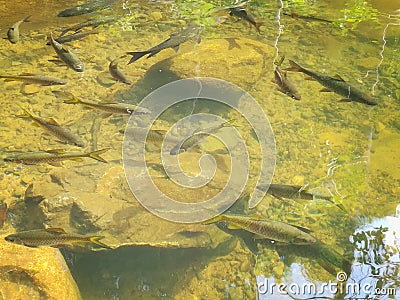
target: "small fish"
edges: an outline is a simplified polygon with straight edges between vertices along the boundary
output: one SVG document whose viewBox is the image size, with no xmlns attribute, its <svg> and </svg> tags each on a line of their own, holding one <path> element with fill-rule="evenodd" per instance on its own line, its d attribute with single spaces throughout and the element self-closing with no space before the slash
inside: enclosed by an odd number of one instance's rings
<svg viewBox="0 0 400 300">
<path fill-rule="evenodd" d="M 97 30 L 88 30 L 90 31 L 78 32 L 68 35 L 64 35 L 57 38 L 55 38 L 55 41 L 61 44 L 72 41 L 81 39 L 91 34 L 97 34 L 100 32 Z M 45 45 L 51 45 L 50 41 Z"/>
<path fill-rule="evenodd" d="M 151 112 L 150 110 L 133 105 L 129 104 L 114 102 L 104 102 L 106 101 L 96 103 L 96 102 L 85 101 L 75 97 L 72 93 L 66 92 L 56 91 L 52 92 L 58 97 L 64 99 L 64 103 L 69 104 L 81 104 L 87 107 L 104 111 L 113 114 L 121 114 L 130 115 L 134 113 L 137 114 L 150 114 Z"/>
<path fill-rule="evenodd" d="M 273 221 L 256 218 L 234 215 L 227 215 L 221 214 L 203 223 L 204 224 L 209 224 L 217 222 L 224 221 L 228 223 L 228 229 L 242 229 L 255 234 L 255 239 L 267 239 L 283 243 L 300 245 L 317 243 L 319 241 L 309 234 L 309 230 L 278 221 Z"/>
<path fill-rule="evenodd" d="M 284 12 L 283 14 L 292 18 L 297 19 L 301 19 L 305 21 L 314 21 L 328 23 L 333 23 L 333 21 L 328 20 L 321 18 L 312 16 L 300 15 L 296 13 L 290 12 L 292 13 L 286 13 Z"/>
<path fill-rule="evenodd" d="M 20 81 L 24 83 L 25 84 L 36 84 L 44 86 L 60 85 L 64 85 L 68 82 L 65 80 L 49 76 L 32 74 L 25 73 L 25 74 L 18 75 L 12 76 L 14 75 L 0 75 L 0 79 L 1 77 L 7 81 Z"/>
<path fill-rule="evenodd" d="M 111 75 L 115 80 L 126 84 L 131 85 L 132 83 L 121 71 L 118 67 L 118 63 L 117 60 L 119 59 L 115 59 L 111 61 L 109 65 L 109 71 Z"/>
<path fill-rule="evenodd" d="M 231 17 L 232 16 L 235 16 L 241 19 L 243 19 L 245 20 L 255 27 L 259 34 L 260 32 L 261 34 L 260 27 L 264 24 L 260 22 L 256 22 L 253 16 L 247 12 L 244 8 L 239 7 L 235 6 L 237 7 L 231 7 L 229 8 Z"/>
<path fill-rule="evenodd" d="M 288 80 L 286 72 L 282 72 L 280 68 L 276 67 L 274 71 L 275 80 L 274 81 L 278 86 L 280 91 L 285 94 L 296 100 L 300 100 L 301 96 L 294 85 Z"/>
<path fill-rule="evenodd" d="M 109 150 L 110 149 L 104 149 L 91 152 L 83 153 L 78 153 L 74 152 L 70 153 L 63 151 L 65 150 L 57 149 L 55 150 L 51 150 L 36 152 L 30 152 L 22 153 L 11 156 L 4 158 L 4 161 L 9 162 L 16 162 L 26 164 L 28 165 L 44 163 L 54 164 L 64 160 L 75 160 L 81 158 L 87 157 L 107 164 L 107 161 L 99 155 Z"/>
<path fill-rule="evenodd" d="M 50 34 L 50 43 L 56 52 L 59 58 L 63 61 L 70 67 L 73 69 L 78 72 L 82 72 L 84 71 L 84 67 L 82 62 L 76 55 L 64 46 L 61 44 L 55 41 L 52 34 Z"/>
<path fill-rule="evenodd" d="M 46 246 L 55 247 L 62 247 L 85 243 L 90 243 L 94 244 L 103 248 L 111 249 L 112 248 L 99 241 L 101 239 L 105 236 L 86 236 L 75 234 L 69 234 L 65 232 L 62 228 L 49 228 L 47 229 L 41 229 L 25 231 L 18 232 L 14 234 L 9 235 L 5 237 L 5 240 L 9 242 L 30 247 Z"/>
<path fill-rule="evenodd" d="M 221 129 L 227 126 L 233 122 L 232 120 L 220 124 L 203 130 L 199 130 L 201 129 L 195 131 L 192 136 L 183 141 L 178 142 L 170 151 L 170 155 L 177 155 L 183 152 L 185 152 L 204 141 L 207 137 Z"/>
<path fill-rule="evenodd" d="M 129 64 L 133 63 L 140 58 L 148 54 L 147 59 L 155 55 L 161 51 L 168 48 L 171 48 L 178 52 L 180 44 L 190 40 L 195 39 L 197 43 L 200 43 L 200 34 L 204 28 L 196 25 L 192 25 L 180 32 L 172 34 L 168 39 L 153 47 L 145 51 L 131 52 L 127 52 L 125 53 L 133 56 L 128 63 Z"/>
<path fill-rule="evenodd" d="M 373 106 L 378 104 L 373 100 L 373 98 L 365 93 L 349 84 L 345 81 L 338 75 L 331 77 L 323 74 L 308 70 L 300 66 L 292 60 L 289 60 L 291 67 L 285 70 L 301 72 L 311 77 L 317 81 L 326 88 L 321 90 L 323 92 L 335 92 L 335 93 L 345 97 L 344 99 L 340 100 L 340 102 L 349 102 L 353 101 Z"/>
<path fill-rule="evenodd" d="M 92 13 L 92 12 L 104 9 L 115 3 L 121 1 L 119 0 L 93 0 L 95 1 L 90 1 L 80 5 L 70 8 L 64 10 L 58 13 L 57 17 L 66 17 L 75 16 Z"/>
<path fill-rule="evenodd" d="M 120 18 L 113 16 L 104 16 L 106 17 L 97 18 L 93 18 L 78 24 L 74 25 L 70 27 L 65 27 L 60 29 L 61 33 L 62 37 L 66 32 L 71 31 L 76 31 L 86 27 L 96 27 L 100 25 L 114 22 L 118 20 Z"/>
<path fill-rule="evenodd" d="M 7 33 L 7 37 L 10 42 L 14 44 L 18 42 L 20 38 L 19 30 L 19 26 L 23 23 L 25 22 L 29 22 L 29 18 L 32 16 L 29 16 L 15 23 L 9 28 Z"/>
<path fill-rule="evenodd" d="M 3 228 L 5 221 L 7 217 L 8 211 L 8 207 L 7 203 L 3 202 L 4 203 L 0 204 L 0 228 Z"/>
<path fill-rule="evenodd" d="M 51 134 L 57 137 L 61 141 L 65 143 L 74 145 L 80 147 L 84 147 L 84 143 L 80 137 L 72 132 L 68 129 L 60 125 L 52 118 L 48 120 L 43 119 L 33 115 L 26 110 L 22 108 L 24 111 L 24 115 L 17 116 L 24 118 L 29 118 L 35 122 L 35 123 L 43 128 Z"/>
</svg>

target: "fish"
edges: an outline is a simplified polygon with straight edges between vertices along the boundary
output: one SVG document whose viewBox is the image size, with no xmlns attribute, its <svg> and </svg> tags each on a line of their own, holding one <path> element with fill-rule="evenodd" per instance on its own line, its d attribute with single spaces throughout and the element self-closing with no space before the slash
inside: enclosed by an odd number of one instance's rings
<svg viewBox="0 0 400 300">
<path fill-rule="evenodd" d="M 20 25 L 25 22 L 29 22 L 29 18 L 32 16 L 29 16 L 15 23 L 8 29 L 7 36 L 8 39 L 11 43 L 16 44 L 19 40 L 20 39 L 19 28 Z"/>
<path fill-rule="evenodd" d="M 121 71 L 118 67 L 118 63 L 117 60 L 119 59 L 115 59 L 111 61 L 109 65 L 109 71 L 111 75 L 115 80 L 126 84 L 131 85 L 132 83 Z"/>
<path fill-rule="evenodd" d="M 7 203 L 4 202 L 0 204 L 0 228 L 3 228 L 4 224 L 8 214 L 8 207 Z"/>
<path fill-rule="evenodd" d="M 104 9 L 115 3 L 121 1 L 119 0 L 93 0 L 95 1 L 90 1 L 74 7 L 66 9 L 62 11 L 57 14 L 58 17 L 68 17 L 75 16 L 92 13 L 92 12 Z"/>
<path fill-rule="evenodd" d="M 22 245 L 29 247 L 49 246 L 51 247 L 60 248 L 62 247 L 85 243 L 90 243 L 107 249 L 111 249 L 111 247 L 99 241 L 105 236 L 87 236 L 75 234 L 71 234 L 67 233 L 61 228 L 48 228 L 46 229 L 38 229 L 18 232 L 14 234 L 11 234 L 5 237 L 5 240 L 12 243 Z"/>
<path fill-rule="evenodd" d="M 282 72 L 280 68 L 276 67 L 274 71 L 274 77 L 275 77 L 274 81 L 278 86 L 280 91 L 285 94 L 296 100 L 301 100 L 301 96 L 294 85 L 288 80 L 286 72 Z"/>
<path fill-rule="evenodd" d="M 64 127 L 59 124 L 52 118 L 48 120 L 43 119 L 33 115 L 29 112 L 23 108 L 24 114 L 17 116 L 23 118 L 28 118 L 34 121 L 38 125 L 43 128 L 48 132 L 56 137 L 61 141 L 65 143 L 74 145 L 80 147 L 84 147 L 84 143 L 80 137 L 68 129 Z"/>
<path fill-rule="evenodd" d="M 37 84 L 42 86 L 63 85 L 67 84 L 66 80 L 53 77 L 45 75 L 41 75 L 26 73 L 19 75 L 0 75 L 0 79 L 1 77 L 7 81 L 20 81 L 24 83 L 25 84 Z"/>
<path fill-rule="evenodd" d="M 243 19 L 245 20 L 255 27 L 259 34 L 260 32 L 261 34 L 260 28 L 263 24 L 263 23 L 255 21 L 254 17 L 250 14 L 243 8 L 237 6 L 235 7 L 231 7 L 229 8 L 230 12 L 229 14 L 232 16 L 235 16 L 241 19 Z"/>
<path fill-rule="evenodd" d="M 76 32 L 74 33 L 69 35 L 65 35 L 55 38 L 55 41 L 61 44 L 72 41 L 81 39 L 91 34 L 97 34 L 100 32 L 97 30 L 88 30 L 90 31 Z M 50 41 L 49 41 L 45 44 L 47 45 L 51 45 Z"/>
<path fill-rule="evenodd" d="M 28 165 L 44 163 L 54 164 L 65 160 L 74 160 L 87 157 L 107 164 L 107 161 L 99 155 L 111 149 L 108 148 L 104 149 L 85 153 L 67 152 L 61 149 L 57 149 L 44 151 L 20 153 L 12 156 L 5 157 L 3 161 L 10 162 L 16 162 L 26 164 Z"/>
<path fill-rule="evenodd" d="M 308 70 L 302 67 L 293 61 L 289 59 L 290 67 L 285 70 L 301 72 L 309 76 L 317 81 L 325 87 L 321 92 L 333 92 L 340 95 L 346 97 L 343 99 L 339 102 L 351 102 L 351 101 L 373 106 L 377 104 L 372 97 L 355 87 L 351 85 L 344 80 L 338 75 L 331 77 L 323 74 Z"/>
<path fill-rule="evenodd" d="M 220 124 L 203 130 L 199 129 L 194 131 L 193 135 L 186 139 L 182 141 L 179 141 L 170 151 L 170 155 L 177 155 L 183 152 L 185 152 L 204 141 L 206 138 L 219 130 L 227 126 L 233 122 L 233 120 L 231 120 Z"/>
<path fill-rule="evenodd" d="M 295 226 L 282 222 L 262 219 L 257 217 L 249 217 L 238 215 L 227 215 L 221 214 L 207 221 L 203 222 L 203 224 L 209 224 L 217 222 L 224 221 L 228 223 L 228 229 L 242 229 L 255 234 L 254 239 L 267 239 L 287 244 L 304 245 L 318 243 L 317 239 L 311 235 L 309 230 L 301 227 Z"/>
<path fill-rule="evenodd" d="M 132 55 L 132 57 L 128 63 L 129 64 L 133 63 L 140 58 L 148 54 L 147 59 L 155 55 L 161 51 L 168 48 L 171 48 L 178 52 L 180 44 L 190 40 L 195 39 L 198 44 L 201 40 L 200 35 L 203 29 L 203 27 L 195 25 L 192 25 L 179 32 L 170 35 L 168 39 L 153 47 L 149 49 L 144 51 L 132 52 L 125 52 L 129 55 Z"/>
<path fill-rule="evenodd" d="M 103 17 L 97 18 L 93 18 L 83 22 L 74 25 L 69 27 L 64 27 L 60 29 L 61 33 L 61 36 L 70 31 L 76 31 L 86 27 L 96 27 L 100 25 L 114 22 L 118 20 L 120 18 L 113 16 L 105 16 Z"/>
<path fill-rule="evenodd" d="M 72 52 L 67 48 L 61 44 L 55 41 L 52 34 L 50 34 L 50 43 L 52 47 L 53 47 L 59 58 L 63 61 L 70 67 L 74 70 L 78 72 L 82 72 L 84 71 L 84 67 L 82 62 L 77 56 L 77 55 Z"/>
<path fill-rule="evenodd" d="M 143 115 L 151 114 L 151 111 L 145 108 L 134 106 L 136 105 L 114 102 L 110 102 L 104 101 L 96 103 L 97 102 L 85 101 L 80 99 L 76 97 L 71 93 L 58 91 L 53 91 L 53 94 L 60 98 L 64 99 L 64 103 L 69 104 L 81 104 L 87 107 L 104 111 L 113 114 L 117 114 L 130 115 L 134 113 L 136 114 Z"/>
<path fill-rule="evenodd" d="M 317 17 L 312 16 L 300 15 L 296 13 L 290 12 L 292 13 L 285 13 L 284 11 L 283 15 L 285 15 L 295 19 L 301 19 L 305 21 L 314 21 L 328 23 L 332 23 L 334 22 L 326 19 L 325 19 Z"/>
</svg>

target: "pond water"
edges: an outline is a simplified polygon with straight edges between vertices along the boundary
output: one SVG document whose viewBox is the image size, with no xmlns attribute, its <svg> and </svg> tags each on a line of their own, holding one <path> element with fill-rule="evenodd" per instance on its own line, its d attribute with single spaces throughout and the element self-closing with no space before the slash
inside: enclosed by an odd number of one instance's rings
<svg viewBox="0 0 400 300">
<path fill-rule="evenodd" d="M 400 6 L 396 1 L 325 0 L 251 1 L 246 2 L 214 1 L 112 1 L 90 13 L 58 18 L 59 11 L 84 3 L 80 1 L 17 1 L 0 2 L 0 46 L 1 162 L 0 201 L 9 207 L 1 235 L 41 228 L 62 228 L 68 233 L 103 237 L 101 241 L 113 248 L 87 247 L 60 247 L 83 299 L 400 299 L 400 202 L 400 109 Z M 205 221 L 223 211 L 251 219 L 285 222 L 313 239 L 312 243 L 298 243 L 286 239 L 286 231 L 281 229 L 282 240 L 267 239 L 243 228 L 228 227 L 229 220 L 207 225 Z M 64 51 L 72 51 L 82 62 L 85 71 L 79 73 L 58 58 L 54 47 L 46 44 L 51 32 L 55 38 L 60 36 L 60 28 L 67 28 L 88 20 L 98 23 L 66 31 L 65 35 L 90 32 L 85 37 L 64 43 Z M 51 159 L 43 161 L 8 161 L 16 154 L 50 150 Z M 26 82 L 28 74 L 53 76 L 67 83 L 59 85 Z M 28 21 L 18 23 L 19 37 L 13 43 L 7 38 L 10 26 L 29 16 Z M 266 189 L 271 182 L 296 190 L 282 195 Z M 48 131 L 55 122 L 72 132 L 68 135 Z M 126 114 L 126 105 L 138 105 L 149 111 Z M 47 125 L 34 127 L 35 117 L 44 118 Z M 128 79 L 116 81 L 115 67 Z M 54 161 L 54 156 L 72 154 L 76 156 Z M 278 78 L 284 81 L 286 94 L 279 90 Z M 114 69 L 114 78 L 109 70 L 110 62 Z M 123 107 L 110 109 L 117 102 Z"/>
</svg>

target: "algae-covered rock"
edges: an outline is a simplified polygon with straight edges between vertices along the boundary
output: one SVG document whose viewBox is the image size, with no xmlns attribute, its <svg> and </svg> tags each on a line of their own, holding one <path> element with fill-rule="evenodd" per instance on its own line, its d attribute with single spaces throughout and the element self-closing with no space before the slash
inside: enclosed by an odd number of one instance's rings
<svg viewBox="0 0 400 300">
<path fill-rule="evenodd" d="M 2 237 L 0 241 L 0 290 L 2 299 L 12 300 L 27 299 L 39 299 L 70 300 L 81 299 L 79 291 L 73 278 L 61 254 L 58 249 L 45 247 L 31 248 L 6 242 Z"/>
</svg>

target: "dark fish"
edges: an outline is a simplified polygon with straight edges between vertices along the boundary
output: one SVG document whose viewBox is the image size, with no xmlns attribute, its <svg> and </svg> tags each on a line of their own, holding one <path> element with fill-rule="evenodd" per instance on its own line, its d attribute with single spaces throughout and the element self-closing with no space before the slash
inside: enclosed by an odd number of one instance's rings
<svg viewBox="0 0 400 300">
<path fill-rule="evenodd" d="M 282 13 L 287 16 L 291 17 L 295 19 L 301 19 L 305 21 L 314 21 L 328 23 L 333 23 L 333 21 L 328 20 L 321 18 L 312 16 L 300 15 L 296 13 L 284 13 L 286 12 Z"/>
<path fill-rule="evenodd" d="M 100 25 L 114 22 L 118 20 L 120 18 L 113 16 L 104 16 L 106 17 L 96 18 L 90 19 L 84 22 L 68 27 L 61 28 L 61 36 L 65 34 L 66 32 L 71 31 L 76 31 L 83 28 L 88 27 L 96 27 Z"/>
<path fill-rule="evenodd" d="M 317 239 L 310 235 L 307 229 L 287 224 L 283 222 L 266 220 L 236 215 L 225 215 L 221 214 L 204 223 L 207 224 L 223 221 L 228 222 L 228 229 L 242 229 L 255 234 L 255 239 L 267 239 L 283 243 L 301 245 L 318 243 Z"/>
<path fill-rule="evenodd" d="M 88 30 L 90 31 L 78 32 L 68 35 L 64 35 L 59 37 L 55 39 L 55 41 L 61 44 L 72 41 L 81 39 L 91 34 L 96 34 L 100 32 L 97 30 Z M 51 45 L 50 41 L 45 45 Z"/>
<path fill-rule="evenodd" d="M 59 58 L 63 61 L 70 67 L 76 71 L 78 72 L 82 72 L 84 71 L 84 67 L 82 61 L 72 52 L 64 46 L 61 44 L 55 41 L 51 33 L 50 35 L 50 42 L 52 47 L 53 47 L 57 54 Z"/>
<path fill-rule="evenodd" d="M 334 92 L 346 98 L 339 101 L 343 102 L 349 102 L 353 101 L 369 105 L 377 105 L 373 98 L 360 90 L 354 87 L 345 81 L 338 75 L 334 78 L 326 75 L 308 70 L 300 66 L 292 60 L 289 60 L 291 67 L 285 70 L 300 72 L 308 75 L 319 82 L 319 83 L 326 88 L 320 91 L 327 92 L 325 91 Z"/>
<path fill-rule="evenodd" d="M 3 228 L 3 226 L 7 217 L 8 212 L 8 208 L 7 203 L 3 202 L 4 203 L 0 204 L 0 228 Z"/>
<path fill-rule="evenodd" d="M 245 20 L 255 27 L 258 32 L 260 33 L 260 26 L 263 24 L 260 22 L 256 22 L 253 16 L 247 12 L 244 8 L 238 7 L 232 7 L 230 8 L 229 8 L 231 17 L 232 16 L 236 16 L 237 17 Z"/>
<path fill-rule="evenodd" d="M 36 152 L 30 152 L 22 153 L 4 158 L 4 161 L 11 162 L 15 162 L 32 165 L 31 164 L 47 163 L 51 164 L 59 162 L 65 160 L 72 160 L 87 157 L 107 164 L 107 161 L 99 155 L 109 150 L 110 149 L 104 149 L 96 151 L 85 153 L 79 153 L 73 152 L 69 153 L 64 151 L 65 150 L 57 149 L 55 150 L 51 150 Z"/>
<path fill-rule="evenodd" d="M 7 33 L 7 37 L 10 42 L 14 44 L 18 42 L 20 37 L 19 32 L 19 27 L 22 23 L 27 22 L 29 22 L 29 18 L 32 16 L 29 16 L 15 23 L 9 28 Z"/>
<path fill-rule="evenodd" d="M 192 25 L 180 32 L 172 34 L 168 39 L 153 47 L 145 51 L 133 52 L 125 52 L 132 56 L 128 64 L 130 64 L 134 62 L 140 58 L 148 54 L 147 59 L 155 55 L 161 51 L 168 48 L 172 48 L 176 51 L 178 51 L 180 44 L 190 40 L 195 39 L 200 44 L 200 34 L 204 28 L 196 25 Z"/>
<path fill-rule="evenodd" d="M 29 118 L 35 122 L 35 123 L 43 128 L 51 134 L 57 137 L 62 142 L 75 145 L 79 147 L 84 147 L 84 143 L 80 137 L 72 132 L 68 129 L 60 125 L 52 118 L 48 120 L 43 119 L 33 115 L 26 110 L 22 108 L 25 114 L 17 117 Z"/>
<path fill-rule="evenodd" d="M 232 123 L 232 121 L 228 121 L 221 124 L 202 130 L 196 130 L 191 137 L 190 137 L 183 141 L 178 142 L 170 151 L 170 155 L 177 155 L 180 153 L 185 152 L 204 141 L 207 137 Z"/>
<path fill-rule="evenodd" d="M 121 71 L 118 67 L 118 63 L 117 60 L 119 59 L 115 59 L 111 61 L 109 65 L 109 71 L 111 75 L 115 80 L 126 84 L 131 85 L 132 83 Z"/>
<path fill-rule="evenodd" d="M 60 85 L 64 85 L 67 84 L 67 81 L 53 77 L 48 76 L 44 75 L 26 74 L 23 74 L 19 75 L 0 75 L 0 78 L 6 79 L 6 81 L 20 81 L 24 83 L 25 84 L 38 84 L 44 86 Z"/>
<path fill-rule="evenodd" d="M 58 13 L 57 17 L 65 17 L 76 16 L 84 14 L 88 14 L 92 12 L 104 9 L 115 3 L 121 1 L 119 0 L 95 0 L 70 8 L 69 8 Z"/>
<path fill-rule="evenodd" d="M 299 100 L 301 99 L 301 96 L 294 85 L 288 80 L 286 72 L 282 72 L 279 67 L 276 67 L 274 71 L 275 80 L 273 81 L 279 86 L 279 90 L 283 93 L 289 96 L 294 99 Z"/>
<path fill-rule="evenodd" d="M 65 232 L 62 228 L 49 228 L 47 229 L 39 229 L 35 230 L 23 231 L 13 234 L 6 236 L 5 240 L 12 243 L 23 245 L 29 247 L 47 246 L 56 247 L 62 247 L 85 243 L 90 243 L 94 244 L 103 248 L 111 249 L 112 248 L 99 241 L 101 239 L 105 236 L 86 236 L 75 234 L 69 234 Z"/>
<path fill-rule="evenodd" d="M 69 104 L 81 104 L 87 107 L 104 111 L 113 114 L 124 114 L 130 115 L 134 113 L 137 114 L 149 114 L 152 112 L 144 108 L 138 107 L 134 105 L 122 103 L 114 102 L 104 102 L 106 101 L 96 103 L 96 102 L 85 101 L 80 99 L 76 97 L 71 93 L 67 92 L 53 91 L 56 96 L 64 99 L 64 103 Z"/>
</svg>

